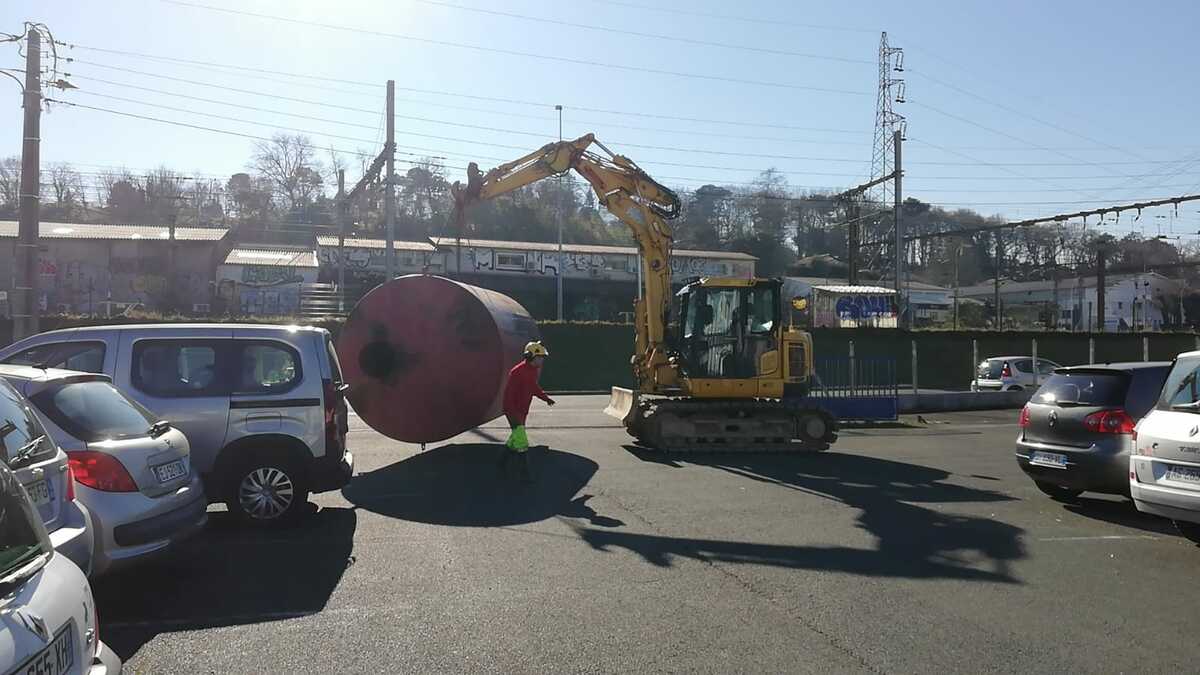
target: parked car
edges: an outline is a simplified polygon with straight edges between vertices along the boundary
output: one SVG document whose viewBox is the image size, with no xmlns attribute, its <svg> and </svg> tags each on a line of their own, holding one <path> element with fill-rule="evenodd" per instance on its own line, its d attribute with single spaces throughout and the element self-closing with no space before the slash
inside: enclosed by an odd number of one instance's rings
<svg viewBox="0 0 1200 675">
<path fill-rule="evenodd" d="M 123 668 L 119 658 L 101 641 L 95 602 L 86 577 L 74 563 L 54 549 L 29 495 L 12 471 L 0 463 L 0 670 L 7 673 L 61 675 L 65 673 L 83 673 L 89 675 L 118 675 Z"/>
<path fill-rule="evenodd" d="M 981 362 L 977 368 L 976 379 L 971 382 L 971 391 L 1019 391 L 1036 388 L 1039 383 L 1046 380 L 1061 365 L 1046 359 L 1038 358 L 1035 377 L 1034 359 L 1029 356 L 1004 356 L 988 358 Z"/>
<path fill-rule="evenodd" d="M 287 326 L 215 324 L 160 324 L 81 328 L 47 332 L 0 349 L 0 362 L 107 373 L 116 387 L 185 434 L 190 444 L 192 468 L 201 473 L 210 501 L 224 501 L 235 515 L 251 524 L 282 523 L 300 512 L 310 493 L 337 489 L 348 483 L 353 472 L 353 456 L 346 448 L 348 411 L 344 396 L 346 390 L 330 334 L 325 329 Z"/>
<path fill-rule="evenodd" d="M 1129 474 L 1130 493 L 1138 510 L 1172 519 L 1182 535 L 1200 544 L 1200 380 L 1200 352 L 1188 352 L 1177 357 L 1155 407 L 1138 425 L 1136 431 L 1136 446 L 1130 459 Z"/>
<path fill-rule="evenodd" d="M 1020 430 L 1016 442 L 1016 460 L 1041 491 L 1057 499 L 1071 499 L 1086 491 L 1114 494 L 1129 494 L 1128 471 L 1135 423 L 1154 407 L 1171 366 L 1170 362 L 1137 362 L 1058 368 L 1040 387 L 1020 413 Z"/>
<path fill-rule="evenodd" d="M 6 382 L 0 381 L 0 461 L 13 471 L 30 496 L 55 550 L 71 560 L 86 573 L 91 573 L 94 532 L 86 506 L 78 503 L 67 455 L 45 431 L 40 419 L 26 399 Z"/>
<path fill-rule="evenodd" d="M 98 575 L 160 553 L 201 529 L 207 521 L 207 504 L 199 474 L 191 470 L 188 441 L 184 434 L 150 412 L 114 387 L 107 375 L 20 366 L 0 365 L 0 375 L 31 401 L 42 418 L 52 440 L 67 453 L 76 483 L 76 498 L 89 510 L 94 530 L 93 575 Z"/>
</svg>

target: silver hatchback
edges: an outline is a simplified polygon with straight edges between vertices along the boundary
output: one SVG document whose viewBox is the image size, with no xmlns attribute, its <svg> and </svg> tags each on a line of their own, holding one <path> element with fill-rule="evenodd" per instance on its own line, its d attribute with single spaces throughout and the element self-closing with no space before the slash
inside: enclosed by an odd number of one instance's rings
<svg viewBox="0 0 1200 675">
<path fill-rule="evenodd" d="M 93 574 L 101 574 L 160 553 L 202 528 L 207 521 L 207 503 L 200 478 L 191 468 L 188 439 L 166 421 L 158 419 L 113 386 L 107 376 L 19 366 L 0 366 L 0 376 L 21 391 L 36 406 L 52 439 L 67 452 L 75 479 L 77 497 L 89 510 L 94 528 Z"/>
</svg>

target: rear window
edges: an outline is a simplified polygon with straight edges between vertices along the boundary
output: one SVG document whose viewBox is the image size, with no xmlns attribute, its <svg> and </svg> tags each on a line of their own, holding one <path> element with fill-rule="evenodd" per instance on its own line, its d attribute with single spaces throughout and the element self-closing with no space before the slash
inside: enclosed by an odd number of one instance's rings
<svg viewBox="0 0 1200 675">
<path fill-rule="evenodd" d="M 1001 379 L 1004 362 L 1001 358 L 982 362 L 979 367 L 978 372 L 978 376 L 983 379 L 991 379 L 996 380 Z"/>
<path fill-rule="evenodd" d="M 1192 404 L 1200 399 L 1200 357 L 1179 358 L 1167 378 L 1157 407 L 1161 410 L 1170 410 L 1172 406 Z"/>
<path fill-rule="evenodd" d="M 1033 398 L 1035 402 L 1045 404 L 1070 403 L 1088 406 L 1105 407 L 1124 407 L 1128 380 L 1126 376 L 1115 373 L 1083 373 L 1061 373 L 1052 375 L 1037 391 Z"/>
<path fill-rule="evenodd" d="M 41 392 L 33 397 L 33 401 L 46 416 L 65 431 L 86 442 L 96 442 L 104 440 L 137 437 L 148 435 L 155 420 L 151 414 L 107 382 L 91 381 L 70 383 Z"/>
</svg>

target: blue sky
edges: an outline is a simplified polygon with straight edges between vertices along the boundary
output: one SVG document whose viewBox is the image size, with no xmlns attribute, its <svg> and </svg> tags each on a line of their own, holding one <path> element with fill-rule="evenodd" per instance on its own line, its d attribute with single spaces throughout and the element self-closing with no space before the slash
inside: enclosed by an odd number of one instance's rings
<svg viewBox="0 0 1200 675">
<path fill-rule="evenodd" d="M 1200 11 L 1195 3 L 996 2 L 888 2 L 795 3 L 656 0 L 572 0 L 568 2 L 453 0 L 290 0 L 194 0 L 201 4 L 408 36 L 422 41 L 241 16 L 158 0 L 7 0 L 0 9 L 0 31 L 18 32 L 24 19 L 46 22 L 59 40 L 79 45 L 62 53 L 78 60 L 64 67 L 80 90 L 54 95 L 79 104 L 262 137 L 286 127 L 304 130 L 319 145 L 374 154 L 382 137 L 384 80 L 397 82 L 397 141 L 400 152 L 443 156 L 453 179 L 471 158 L 485 167 L 516 157 L 557 136 L 556 102 L 563 104 L 565 136 L 591 131 L 669 185 L 694 188 L 706 182 L 747 183 L 765 168 L 778 168 L 796 188 L 839 188 L 859 183 L 869 174 L 880 32 L 905 51 L 907 102 L 896 107 L 908 119 L 905 194 L 935 203 L 1022 218 L 1200 191 L 1200 138 L 1187 131 L 1198 102 L 1192 82 L 1200 57 L 1191 46 Z M 247 166 L 252 139 L 59 105 L 43 119 L 43 162 L 68 161 L 89 172 L 113 165 L 142 170 L 162 164 L 185 172 L 225 177 Z M 1118 230 L 1200 232 L 1200 202 L 1158 211 L 1165 219 L 1123 217 Z M 0 114 L 0 155 L 19 154 L 21 112 L 16 84 L 5 79 L 8 104 Z M 329 80 L 252 73 L 101 52 L 87 47 L 301 74 Z M 0 45 L 0 69 L 23 65 L 13 45 Z M 613 29 L 604 31 L 475 11 L 471 8 Z M 580 61 L 707 76 L 686 77 L 585 64 Z M 505 50 L 575 60 L 571 62 L 487 50 Z"/>
</svg>

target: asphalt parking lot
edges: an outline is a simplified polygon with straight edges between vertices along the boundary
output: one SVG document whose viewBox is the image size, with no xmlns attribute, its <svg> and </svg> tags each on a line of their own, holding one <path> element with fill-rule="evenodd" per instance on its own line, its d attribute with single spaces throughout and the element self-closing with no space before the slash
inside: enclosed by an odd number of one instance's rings
<svg viewBox="0 0 1200 675">
<path fill-rule="evenodd" d="M 1200 549 L 1174 534 L 1169 523 L 1137 514 L 1129 500 L 1086 495 L 1073 505 L 1051 502 L 1021 474 L 1012 457 L 1016 412 L 933 414 L 912 426 L 846 430 L 833 450 L 815 455 L 665 458 L 632 448 L 616 422 L 602 415 L 604 397 L 564 397 L 556 408 L 535 407 L 530 440 L 549 447 L 537 452 L 533 485 L 497 473 L 496 458 L 507 429 L 492 424 L 426 451 L 383 438 L 354 417 L 350 435 L 359 473 L 346 491 L 317 496 L 313 515 L 287 531 L 257 532 L 238 529 L 214 506 L 210 528 L 166 560 L 95 582 L 104 638 L 135 672 L 513 672 L 652 671 L 952 672 L 973 671 L 1092 672 L 1191 670 L 1200 655 L 1193 628 Z"/>
</svg>

